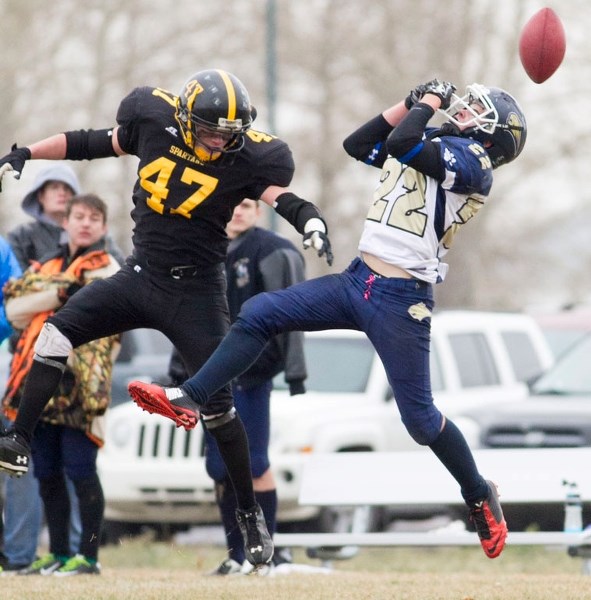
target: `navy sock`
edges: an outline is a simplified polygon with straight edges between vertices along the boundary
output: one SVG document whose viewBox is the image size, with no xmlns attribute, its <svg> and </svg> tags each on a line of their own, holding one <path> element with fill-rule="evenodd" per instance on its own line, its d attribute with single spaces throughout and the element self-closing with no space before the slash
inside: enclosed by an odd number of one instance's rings
<svg viewBox="0 0 591 600">
<path fill-rule="evenodd" d="M 276 488 L 272 490 L 264 491 L 255 491 L 255 497 L 263 512 L 268 530 L 272 536 L 276 531 L 277 496 Z"/>
<path fill-rule="evenodd" d="M 227 480 L 216 484 L 216 500 L 219 508 L 226 539 L 226 543 L 228 551 L 228 556 L 240 564 L 244 562 L 245 558 L 244 549 L 244 542 L 237 523 L 235 513 L 237 506 L 236 498 L 231 483 Z"/>
<path fill-rule="evenodd" d="M 467 504 L 471 505 L 486 498 L 488 494 L 488 486 L 485 480 L 479 473 L 471 451 L 462 433 L 452 421 L 446 418 L 446 424 L 436 440 L 429 446 L 434 453 L 460 485 L 462 496 Z"/>
</svg>

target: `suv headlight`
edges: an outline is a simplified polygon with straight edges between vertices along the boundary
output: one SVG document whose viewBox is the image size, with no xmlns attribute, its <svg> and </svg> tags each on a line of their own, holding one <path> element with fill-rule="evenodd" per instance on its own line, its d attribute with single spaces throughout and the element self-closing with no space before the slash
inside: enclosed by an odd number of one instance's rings
<svg viewBox="0 0 591 600">
<path fill-rule="evenodd" d="M 120 448 L 122 448 L 130 441 L 132 432 L 132 426 L 128 419 L 120 419 L 109 423 L 108 429 L 109 433 L 109 439 L 111 443 Z"/>
</svg>

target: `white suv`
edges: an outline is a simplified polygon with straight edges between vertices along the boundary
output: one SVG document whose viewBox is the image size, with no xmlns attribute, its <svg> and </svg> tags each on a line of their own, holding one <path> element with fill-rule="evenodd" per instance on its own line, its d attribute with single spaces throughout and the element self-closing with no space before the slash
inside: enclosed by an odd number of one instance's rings
<svg viewBox="0 0 591 600">
<path fill-rule="evenodd" d="M 294 522 L 324 516 L 321 527 L 331 530 L 330 511 L 298 505 L 302 465 L 311 452 L 383 451 L 421 449 L 410 437 L 403 426 L 382 366 L 373 348 L 364 335 L 356 331 L 336 330 L 306 334 L 305 349 L 309 375 L 306 382 L 307 394 L 291 397 L 279 375 L 272 396 L 271 462 L 277 482 L 280 522 Z M 201 427 L 189 432 L 177 428 L 167 419 L 141 412 L 132 402 L 126 402 L 108 411 L 106 445 L 99 454 L 99 467 L 106 498 L 106 519 L 128 523 L 187 524 L 219 521 L 212 482 L 205 472 L 203 439 Z M 462 411 L 492 402 L 513 402 L 526 396 L 525 381 L 539 374 L 551 365 L 553 358 L 544 337 L 533 319 L 521 314 L 489 313 L 466 311 L 446 311 L 433 316 L 431 362 L 433 392 L 438 407 L 461 427 L 471 444 L 477 445 L 479 430 L 473 421 L 461 417 Z"/>
</svg>

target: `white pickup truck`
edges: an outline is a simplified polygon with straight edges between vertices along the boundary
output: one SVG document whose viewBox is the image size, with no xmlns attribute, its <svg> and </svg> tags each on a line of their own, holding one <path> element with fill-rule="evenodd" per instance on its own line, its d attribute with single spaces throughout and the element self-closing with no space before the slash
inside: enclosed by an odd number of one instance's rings
<svg viewBox="0 0 591 600">
<path fill-rule="evenodd" d="M 404 428 L 382 366 L 367 338 L 358 331 L 338 330 L 306 334 L 305 350 L 309 374 L 306 395 L 291 397 L 279 376 L 272 397 L 271 460 L 277 482 L 280 523 L 302 521 L 318 518 L 322 530 L 329 531 L 337 527 L 334 521 L 337 512 L 298 504 L 303 463 L 314 452 L 343 452 L 409 450 L 426 451 L 412 440 Z M 140 523 L 176 527 L 219 520 L 212 484 L 204 469 L 202 430 L 198 427 L 189 433 L 175 427 L 169 420 L 142 412 L 131 402 L 125 402 L 108 411 L 106 444 L 99 454 L 98 462 L 106 499 L 106 520 L 128 525 Z M 458 424 L 470 443 L 476 443 L 480 431 L 474 421 L 462 418 L 462 412 L 494 401 L 500 403 L 521 401 L 528 393 L 524 382 L 548 368 L 553 362 L 552 354 L 542 333 L 532 318 L 523 314 L 491 313 L 468 311 L 444 311 L 433 316 L 431 362 L 433 392 L 438 407 Z"/>
</svg>

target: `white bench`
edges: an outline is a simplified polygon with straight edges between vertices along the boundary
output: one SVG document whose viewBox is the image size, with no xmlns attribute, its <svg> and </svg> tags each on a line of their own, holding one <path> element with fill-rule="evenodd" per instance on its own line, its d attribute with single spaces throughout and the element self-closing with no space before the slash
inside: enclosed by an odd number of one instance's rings
<svg viewBox="0 0 591 600">
<path fill-rule="evenodd" d="M 304 468 L 299 500 L 300 504 L 319 506 L 352 506 L 362 510 L 368 506 L 397 506 L 418 504 L 426 506 L 464 505 L 458 485 L 445 468 L 428 449 L 404 452 L 380 453 L 332 453 L 311 455 Z M 566 495 L 563 480 L 576 482 L 583 501 L 591 501 L 591 448 L 547 449 L 476 450 L 474 454 L 480 473 L 497 483 L 502 504 L 521 503 L 563 503 Z M 361 532 L 354 529 L 351 533 L 276 533 L 275 542 L 277 546 L 301 546 L 310 548 L 348 546 L 455 546 L 478 545 L 479 541 L 474 532 Z M 583 535 L 559 532 L 509 532 L 507 545 L 554 545 L 579 548 Z"/>
</svg>

